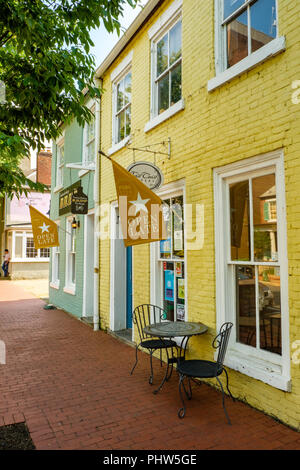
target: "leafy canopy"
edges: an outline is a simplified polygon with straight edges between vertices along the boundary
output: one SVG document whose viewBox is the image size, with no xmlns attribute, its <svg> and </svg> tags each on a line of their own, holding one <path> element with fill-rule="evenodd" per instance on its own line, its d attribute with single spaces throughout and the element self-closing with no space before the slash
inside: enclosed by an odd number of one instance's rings
<svg viewBox="0 0 300 470">
<path fill-rule="evenodd" d="M 20 156 L 28 155 L 29 149 L 40 150 L 46 140 L 56 139 L 60 134 L 59 122 L 69 123 L 74 117 L 80 125 L 91 118 L 89 109 L 85 106 L 83 90 L 87 89 L 91 97 L 100 97 L 100 91 L 93 81 L 95 62 L 90 50 L 93 45 L 90 35 L 91 29 L 100 27 L 100 22 L 110 32 L 115 31 L 120 32 L 119 18 L 126 4 L 135 7 L 139 0 L 0 0 L 0 80 L 5 86 L 5 101 L 0 98 L 0 195 L 11 190 L 18 195 L 21 191 L 25 176 L 16 169 Z"/>
</svg>

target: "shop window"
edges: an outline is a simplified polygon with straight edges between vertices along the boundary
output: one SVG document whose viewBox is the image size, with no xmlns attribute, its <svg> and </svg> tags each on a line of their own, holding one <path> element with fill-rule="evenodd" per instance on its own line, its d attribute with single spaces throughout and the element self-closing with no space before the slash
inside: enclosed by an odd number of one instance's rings
<svg viewBox="0 0 300 470">
<path fill-rule="evenodd" d="M 161 281 L 159 286 L 161 302 L 160 302 L 167 313 L 167 319 L 171 321 L 184 321 L 186 310 L 185 285 L 185 266 L 184 243 L 184 217 L 183 196 L 178 196 L 164 200 L 164 217 L 167 229 L 167 240 L 159 242 L 157 264 L 158 262 L 159 278 Z"/>
<path fill-rule="evenodd" d="M 284 340 L 288 321 L 287 282 L 287 260 L 285 232 L 284 183 L 280 166 L 281 161 L 278 157 L 271 166 L 267 159 L 265 168 L 257 170 L 254 164 L 240 170 L 240 174 L 229 176 L 230 170 L 224 168 L 224 178 L 220 169 L 216 173 L 216 188 L 217 192 L 216 205 L 217 214 L 216 218 L 217 274 L 217 299 L 218 305 L 222 297 L 224 306 L 217 311 L 219 322 L 225 320 L 234 322 L 235 338 L 233 334 L 231 349 L 233 355 L 238 353 L 241 364 L 245 353 L 245 362 L 243 366 L 246 370 L 245 364 L 252 361 L 259 360 L 261 368 L 266 372 L 274 371 L 274 364 L 278 364 L 277 373 L 283 366 L 283 357 L 288 354 L 287 344 Z M 230 232 L 226 235 L 227 226 Z M 282 210 L 278 213 L 279 205 Z"/>
</svg>

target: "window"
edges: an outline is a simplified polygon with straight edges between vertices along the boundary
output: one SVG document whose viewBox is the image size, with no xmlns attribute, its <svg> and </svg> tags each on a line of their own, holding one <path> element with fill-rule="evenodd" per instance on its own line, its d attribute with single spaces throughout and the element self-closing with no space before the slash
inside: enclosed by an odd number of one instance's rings
<svg viewBox="0 0 300 470">
<path fill-rule="evenodd" d="M 208 91 L 212 91 L 227 82 L 268 59 L 285 50 L 286 46 L 285 36 L 279 36 L 277 4 L 277 0 L 215 0 L 215 22 L 216 26 L 215 41 L 215 54 L 216 76 L 208 81 Z"/>
<path fill-rule="evenodd" d="M 9 233 L 9 237 L 12 241 L 11 243 L 11 247 L 12 261 L 48 261 L 50 256 L 50 250 L 47 248 L 35 250 L 34 243 L 32 232 L 20 231 L 14 231 Z"/>
<path fill-rule="evenodd" d="M 285 236 L 285 211 L 278 212 L 278 207 L 284 208 L 284 181 L 282 177 L 283 172 L 281 166 L 282 160 L 278 158 L 271 161 L 266 161 L 263 167 L 258 160 L 255 165 L 246 166 L 231 176 L 229 169 L 216 170 L 216 235 L 218 275 L 217 284 L 217 295 L 220 303 L 217 312 L 220 323 L 224 317 L 224 306 L 220 307 L 223 301 L 225 305 L 225 318 L 234 323 L 235 335 L 232 351 L 237 353 L 242 364 L 245 353 L 244 370 L 248 370 L 245 364 L 256 360 L 264 361 L 264 367 L 260 362 L 259 371 L 282 373 L 284 365 L 283 356 L 288 355 L 288 347 L 285 340 L 288 317 L 288 304 L 286 300 L 287 266 L 287 257 Z M 224 266 L 223 279 L 221 273 Z"/>
<path fill-rule="evenodd" d="M 227 67 L 230 67 L 249 55 L 275 39 L 277 35 L 277 23 L 276 0 L 224 0 L 223 15 L 223 19 L 222 26 L 226 32 L 226 45 Z"/>
<path fill-rule="evenodd" d="M 60 142 L 62 143 L 57 144 L 57 148 L 56 169 L 56 187 L 60 187 L 63 186 L 63 177 L 64 157 L 64 142 Z"/>
<path fill-rule="evenodd" d="M 131 71 L 127 71 L 124 75 L 123 78 L 114 84 L 114 99 L 114 140 L 114 144 L 117 144 L 125 139 L 125 138 L 130 136 L 131 130 L 131 92 L 132 76 Z"/>
<path fill-rule="evenodd" d="M 83 147 L 84 145 L 83 152 L 83 165 L 88 165 L 86 166 L 92 165 L 95 161 L 95 149 L 96 151 L 95 144 L 95 105 L 94 105 L 90 108 L 93 115 L 91 122 L 85 124 L 84 130 Z"/>
<path fill-rule="evenodd" d="M 68 219 L 67 222 L 66 245 L 66 287 L 74 291 L 75 291 L 76 277 L 76 229 L 72 229 L 72 219 Z"/>
<path fill-rule="evenodd" d="M 181 100 L 182 96 L 181 90 L 182 74 L 182 51 L 181 47 L 182 41 L 182 23 L 180 19 L 160 36 L 153 41 L 153 79 L 152 87 L 153 91 L 153 116 L 159 115 Z"/>
<path fill-rule="evenodd" d="M 183 196 L 179 195 L 171 198 L 164 199 L 164 217 L 166 224 L 168 238 L 156 244 L 155 267 L 157 282 L 156 291 L 157 289 L 157 299 L 154 300 L 165 309 L 167 313 L 167 319 L 171 321 L 184 321 L 186 316 L 185 273 L 185 258 L 184 235 L 184 215 Z"/>
</svg>

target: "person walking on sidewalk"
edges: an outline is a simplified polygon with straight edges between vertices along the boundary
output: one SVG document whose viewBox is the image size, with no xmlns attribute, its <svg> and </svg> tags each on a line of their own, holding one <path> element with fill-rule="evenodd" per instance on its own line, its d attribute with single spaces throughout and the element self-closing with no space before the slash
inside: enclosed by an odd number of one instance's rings
<svg viewBox="0 0 300 470">
<path fill-rule="evenodd" d="M 5 277 L 8 277 L 9 273 L 8 274 L 8 270 L 10 259 L 10 257 L 8 249 L 5 249 L 4 260 L 4 261 L 2 265 L 2 269 Z"/>
</svg>

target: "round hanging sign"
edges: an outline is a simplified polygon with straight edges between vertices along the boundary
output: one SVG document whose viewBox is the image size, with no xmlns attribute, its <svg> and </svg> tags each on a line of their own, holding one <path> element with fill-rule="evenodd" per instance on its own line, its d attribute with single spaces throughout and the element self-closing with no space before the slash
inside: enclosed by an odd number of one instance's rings
<svg viewBox="0 0 300 470">
<path fill-rule="evenodd" d="M 161 171 L 158 167 L 153 164 L 149 162 L 135 162 L 130 165 L 127 170 L 133 175 L 137 178 L 143 183 L 151 190 L 156 190 L 162 186 L 163 182 L 163 175 Z"/>
</svg>

